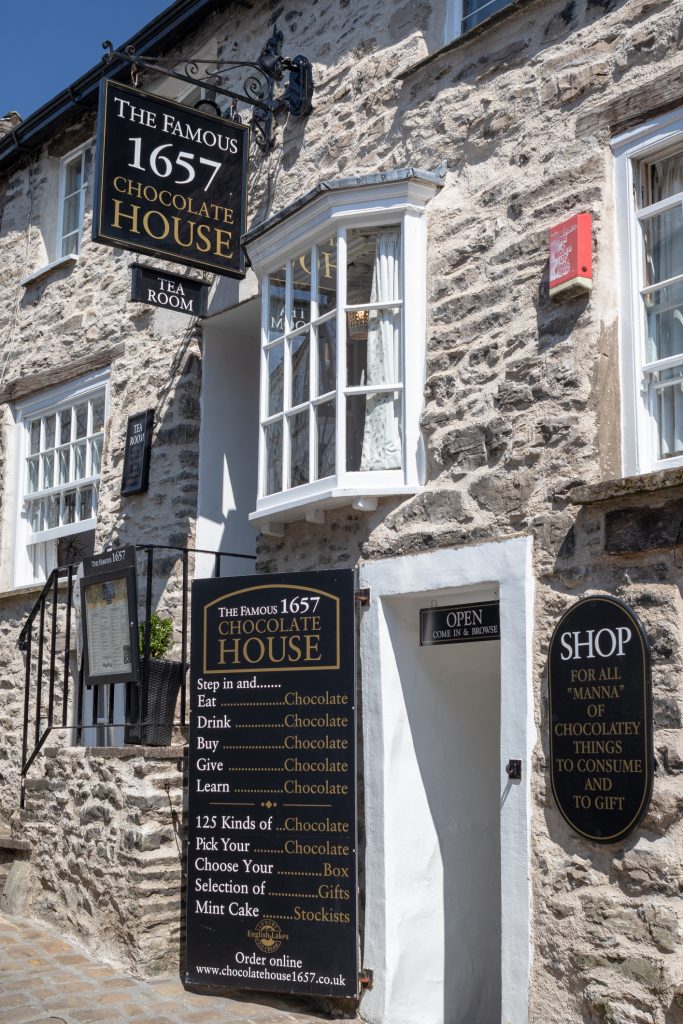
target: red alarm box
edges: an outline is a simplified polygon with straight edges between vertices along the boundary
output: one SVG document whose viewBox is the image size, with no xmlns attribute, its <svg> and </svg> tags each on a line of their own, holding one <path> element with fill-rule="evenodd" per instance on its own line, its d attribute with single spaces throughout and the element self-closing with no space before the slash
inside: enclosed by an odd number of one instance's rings
<svg viewBox="0 0 683 1024">
<path fill-rule="evenodd" d="M 565 297 L 569 297 L 590 291 L 592 287 L 592 215 L 588 213 L 579 213 L 550 229 L 549 262 L 549 293 L 552 298 L 561 294 Z"/>
</svg>

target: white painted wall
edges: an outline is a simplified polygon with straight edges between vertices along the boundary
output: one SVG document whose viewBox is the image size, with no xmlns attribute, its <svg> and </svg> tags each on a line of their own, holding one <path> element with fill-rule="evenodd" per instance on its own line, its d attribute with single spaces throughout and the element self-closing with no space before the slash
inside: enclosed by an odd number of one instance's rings
<svg viewBox="0 0 683 1024">
<path fill-rule="evenodd" d="M 526 1024 L 531 953 L 530 912 L 530 758 L 534 740 L 531 657 L 533 590 L 530 538 L 516 538 L 509 541 L 376 562 L 360 567 L 360 583 L 371 590 L 371 603 L 361 622 L 365 772 L 366 845 L 366 905 L 363 965 L 375 971 L 375 986 L 362 997 L 361 1016 L 375 1024 Z M 498 588 L 501 604 L 501 642 L 423 651 L 418 648 L 417 611 L 435 599 L 439 604 L 491 598 Z M 523 760 L 523 780 L 510 784 L 503 766 L 514 756 Z M 497 687 L 496 647 L 500 646 L 500 693 Z M 486 979 L 486 969 L 500 974 L 492 985 Z M 463 774 L 463 763 L 472 760 L 469 776 Z M 483 966 L 474 962 L 477 956 L 489 957 Z M 486 935 L 487 921 L 496 935 Z M 499 867 L 499 884 L 491 877 Z M 493 835 L 498 817 L 498 844 Z M 483 806 L 476 808 L 475 790 Z"/>
<path fill-rule="evenodd" d="M 258 420 L 260 311 L 259 300 L 252 300 L 204 322 L 199 471 L 199 493 L 196 547 L 215 551 L 224 550 L 247 554 L 255 554 L 256 530 L 249 524 L 248 516 L 256 505 Z M 250 574 L 254 571 L 254 562 L 235 558 L 222 558 L 221 574 L 225 576 Z M 210 556 L 197 556 L 196 577 L 213 575 L 213 561 Z"/>
</svg>

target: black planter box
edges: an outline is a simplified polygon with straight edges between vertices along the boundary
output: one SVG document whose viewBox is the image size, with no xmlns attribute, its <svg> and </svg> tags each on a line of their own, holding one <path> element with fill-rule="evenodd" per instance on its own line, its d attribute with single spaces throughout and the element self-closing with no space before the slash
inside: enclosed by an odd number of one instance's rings
<svg viewBox="0 0 683 1024">
<path fill-rule="evenodd" d="M 182 680 L 182 663 L 150 658 L 147 693 L 147 712 L 144 718 L 141 729 L 139 720 L 142 689 L 140 684 L 132 684 L 130 704 L 126 717 L 125 743 L 158 746 L 167 746 L 171 744 L 176 704 Z"/>
</svg>

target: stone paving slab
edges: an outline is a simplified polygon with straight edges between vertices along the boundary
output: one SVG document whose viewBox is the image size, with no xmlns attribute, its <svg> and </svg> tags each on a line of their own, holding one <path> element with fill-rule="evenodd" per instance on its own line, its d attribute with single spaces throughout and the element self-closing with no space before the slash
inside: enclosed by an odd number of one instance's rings
<svg viewBox="0 0 683 1024">
<path fill-rule="evenodd" d="M 163 978 L 150 982 L 140 981 L 88 955 L 74 943 L 34 921 L 0 913 L 0 1024 L 317 1024 L 334 1018 L 322 1013 L 317 1014 L 293 1000 L 275 997 L 252 998 L 209 995 L 186 991 L 177 977 Z"/>
</svg>

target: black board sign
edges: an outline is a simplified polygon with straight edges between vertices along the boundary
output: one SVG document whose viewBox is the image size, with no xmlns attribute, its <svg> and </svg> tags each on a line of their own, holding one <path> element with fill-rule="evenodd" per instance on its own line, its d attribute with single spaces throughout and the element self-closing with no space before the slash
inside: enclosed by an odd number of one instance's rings
<svg viewBox="0 0 683 1024">
<path fill-rule="evenodd" d="M 80 584 L 84 682 L 86 686 L 139 680 L 136 565 L 135 547 L 126 546 L 83 559 L 83 577 Z"/>
<path fill-rule="evenodd" d="M 188 277 L 159 270 L 139 264 L 132 264 L 131 300 L 202 318 L 206 313 L 208 288 L 203 282 Z"/>
<path fill-rule="evenodd" d="M 244 233 L 248 164 L 248 128 L 242 125 L 106 79 L 101 83 L 100 91 L 92 240 L 240 278 L 246 274 L 240 236 Z"/>
<path fill-rule="evenodd" d="M 353 573 L 347 570 L 195 580 L 192 595 L 191 707 L 189 755 L 186 983 L 292 993 L 356 997 L 358 981 L 354 620 Z"/>
<path fill-rule="evenodd" d="M 148 488 L 154 414 L 154 410 L 149 410 L 129 416 L 127 425 L 124 460 L 121 488 L 121 494 L 125 496 L 145 492 Z"/>
<path fill-rule="evenodd" d="M 597 843 L 619 842 L 639 824 L 647 809 L 652 790 L 653 772 L 651 666 L 648 640 L 633 610 L 608 594 L 579 600 L 562 616 L 551 638 L 549 660 L 550 778 L 555 801 L 566 822 L 581 835 Z"/>
<path fill-rule="evenodd" d="M 437 607 L 420 610 L 420 645 L 425 646 L 494 640 L 500 639 L 500 612 L 498 600 L 474 604 Z"/>
</svg>

